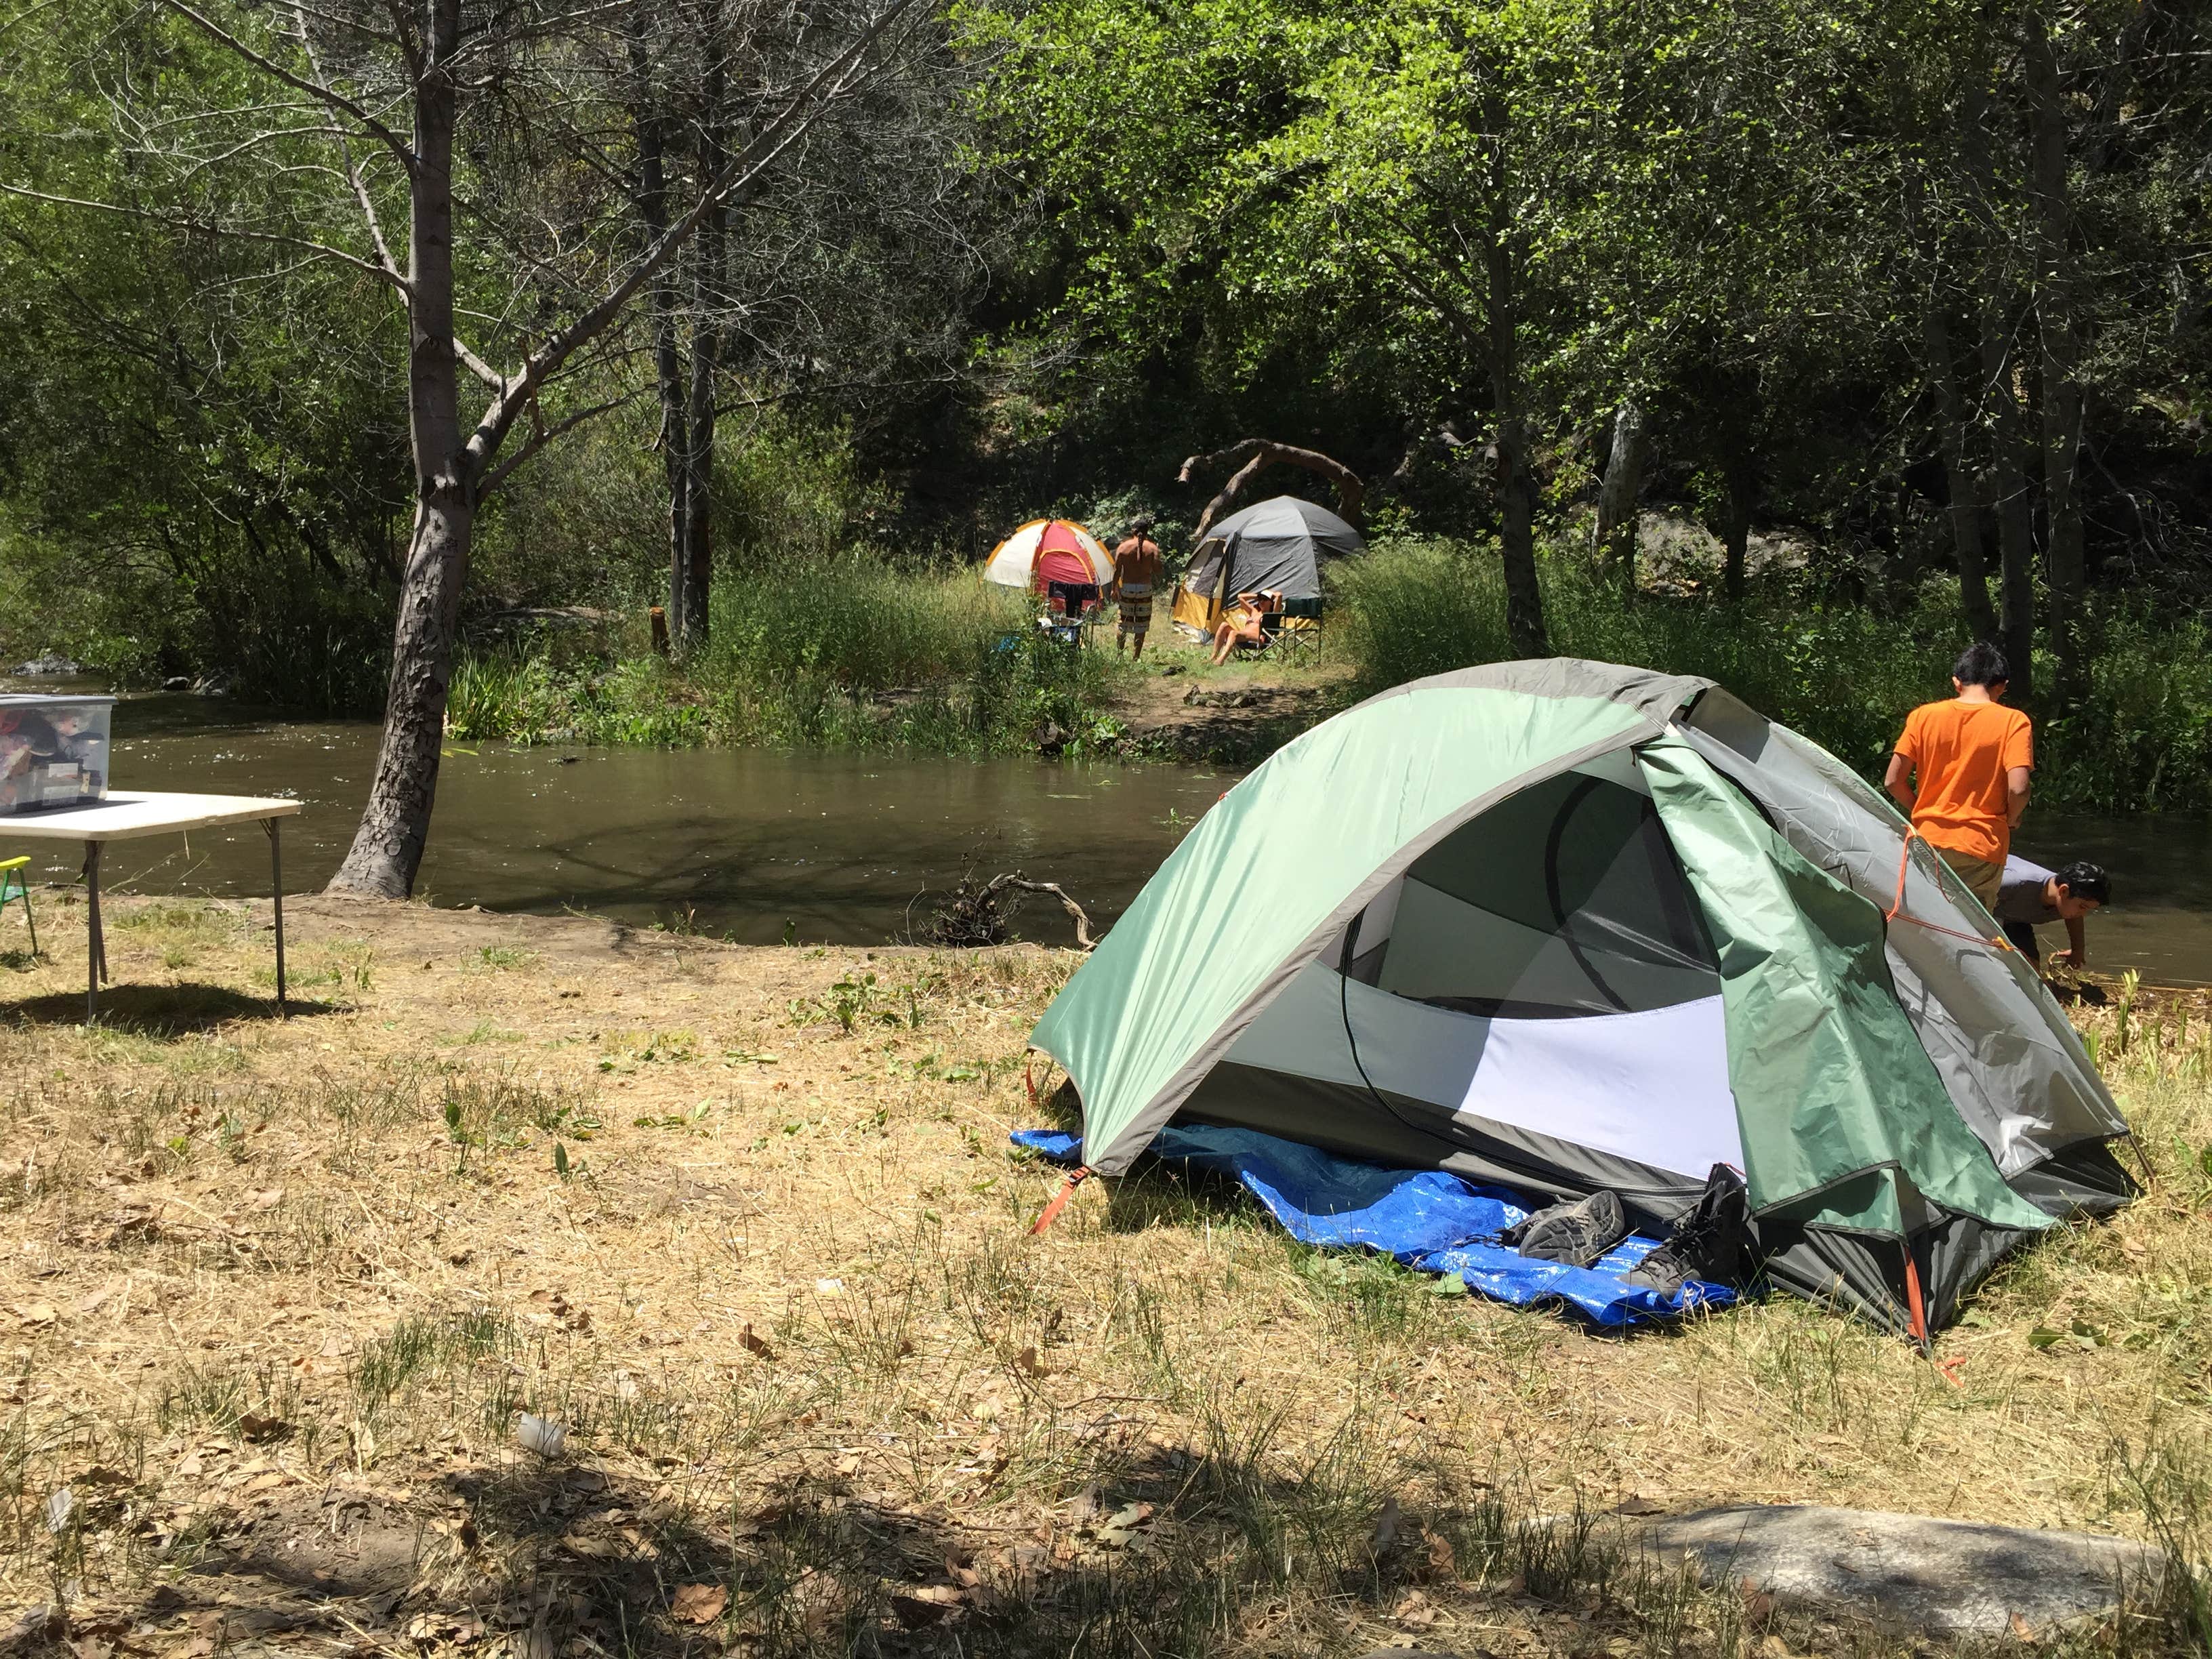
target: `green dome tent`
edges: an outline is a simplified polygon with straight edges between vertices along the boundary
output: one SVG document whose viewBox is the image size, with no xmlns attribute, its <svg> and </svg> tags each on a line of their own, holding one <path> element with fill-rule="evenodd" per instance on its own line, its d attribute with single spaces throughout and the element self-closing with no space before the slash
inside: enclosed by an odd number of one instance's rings
<svg viewBox="0 0 2212 1659">
<path fill-rule="evenodd" d="M 1064 1066 L 1083 1107 L 1083 1162 L 1097 1174 L 1121 1173 L 1170 1119 L 1257 1129 L 1376 1162 L 1442 1169 L 1551 1198 L 1609 1189 L 1662 1228 L 1695 1203 L 1716 1161 L 1743 1174 L 1768 1278 L 1809 1297 L 1834 1297 L 1915 1335 L 1953 1319 L 1964 1293 L 2012 1246 L 2066 1215 L 2115 1209 L 2136 1192 L 2109 1147 L 2128 1128 L 2069 1023 L 1978 906 L 1877 793 L 1829 754 L 1703 679 L 1565 659 L 1470 668 L 1387 691 L 1303 734 L 1236 787 L 1193 830 L 1043 1015 L 1031 1043 Z"/>
</svg>

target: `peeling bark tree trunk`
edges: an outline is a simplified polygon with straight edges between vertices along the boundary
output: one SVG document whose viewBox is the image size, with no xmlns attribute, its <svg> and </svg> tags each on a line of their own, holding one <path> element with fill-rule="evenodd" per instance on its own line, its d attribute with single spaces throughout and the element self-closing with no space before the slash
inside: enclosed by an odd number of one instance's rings
<svg viewBox="0 0 2212 1659">
<path fill-rule="evenodd" d="M 2054 48 L 2040 11 L 2031 6 L 2026 18 L 2024 61 L 2033 122 L 2032 155 L 2036 229 L 2035 307 L 2041 352 L 2041 454 L 2048 535 L 2049 636 L 2057 663 L 2056 696 L 2063 704 L 2079 698 L 2085 678 L 2081 618 L 2086 574 L 2084 529 L 2077 486 L 2083 417 L 2083 391 L 2080 378 L 2081 346 L 2075 322 L 2065 119 Z"/>
<path fill-rule="evenodd" d="M 1936 400 L 1939 444 L 1946 473 L 1948 517 L 1957 563 L 1962 606 L 1970 630 L 1977 640 L 1991 639 L 1997 631 L 1987 583 L 1987 559 L 1983 532 L 1979 482 L 1970 467 L 1966 450 L 1966 414 L 1958 387 L 1948 318 L 1942 296 L 1931 293 L 1923 308 L 1923 340 L 1926 374 Z"/>
<path fill-rule="evenodd" d="M 1989 468 L 1978 497 L 1995 509 L 1998 531 L 1999 560 L 1998 630 L 2002 647 L 2009 664 L 2013 701 L 2025 704 L 2033 696 L 2033 519 L 2026 465 L 2027 438 L 2016 361 L 2004 299 L 2007 286 L 1995 205 L 1995 180 L 1986 128 L 1985 65 L 1976 64 L 1966 72 L 1960 114 L 1961 151 L 1974 196 L 1979 259 L 1977 327 L 1983 403 L 1988 434 Z"/>
<path fill-rule="evenodd" d="M 467 573 L 478 480 L 459 415 L 459 360 L 455 349 L 452 169 L 459 98 L 447 65 L 460 46 L 460 0 L 432 0 L 426 11 L 425 59 L 414 100 L 415 172 L 410 182 L 409 417 L 419 495 L 396 623 L 385 726 L 369 798 L 349 853 L 329 885 L 332 890 L 396 898 L 407 896 L 424 850 L 436 783 L 459 603 Z"/>
<path fill-rule="evenodd" d="M 1600 497 L 1595 534 L 1601 562 L 1618 574 L 1624 604 L 1633 605 L 1638 595 L 1638 505 L 1648 456 L 1648 433 L 1644 410 L 1633 397 L 1623 400 L 1617 411 Z"/>
</svg>

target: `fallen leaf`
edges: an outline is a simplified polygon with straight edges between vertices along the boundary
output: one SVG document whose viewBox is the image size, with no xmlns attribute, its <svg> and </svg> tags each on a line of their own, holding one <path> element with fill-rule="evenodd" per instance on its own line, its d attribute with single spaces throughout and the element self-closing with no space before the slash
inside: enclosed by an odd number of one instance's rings
<svg viewBox="0 0 2212 1659">
<path fill-rule="evenodd" d="M 50 1327 L 58 1320 L 58 1310 L 52 1304 L 41 1302 L 13 1304 L 9 1310 L 21 1325 L 33 1328 Z"/>
<path fill-rule="evenodd" d="M 1430 1569 L 1438 1578 L 1456 1579 L 1455 1551 L 1449 1538 L 1425 1528 L 1421 1534 L 1426 1547 L 1426 1558 Z"/>
<path fill-rule="evenodd" d="M 1042 1379 L 1048 1375 L 1047 1369 L 1040 1363 L 1036 1347 L 1025 1346 L 1016 1358 L 1015 1365 L 1021 1370 L 1034 1379 Z"/>
<path fill-rule="evenodd" d="M 2024 1644 L 2033 1645 L 2038 1642 L 2038 1632 L 2019 1612 L 2014 1612 L 2009 1614 L 2009 1626 L 2014 1636 Z"/>
<path fill-rule="evenodd" d="M 1424 1628 L 1435 1623 L 1439 1616 L 1437 1609 L 1419 1590 L 1409 1593 L 1398 1605 L 1391 1615 L 1395 1622 L 1412 1628 Z"/>
<path fill-rule="evenodd" d="M 256 1208 L 262 1211 L 272 1210 L 281 1205 L 286 1195 L 286 1189 L 281 1186 L 248 1192 L 247 1197 Z"/>
<path fill-rule="evenodd" d="M 1614 1512 L 1626 1516 L 1646 1516 L 1666 1513 L 1664 1505 L 1639 1495 L 1632 1494 L 1616 1506 Z"/>
<path fill-rule="evenodd" d="M 769 1343 L 757 1334 L 752 1325 L 749 1322 L 743 1328 L 739 1339 L 742 1346 L 748 1351 L 763 1359 L 773 1360 L 775 1352 Z"/>
<path fill-rule="evenodd" d="M 724 1584 L 697 1583 L 678 1586 L 672 1601 L 671 1608 L 672 1615 L 680 1621 L 694 1625 L 704 1625 L 713 1622 L 721 1615 L 729 1601 L 729 1591 Z"/>
<path fill-rule="evenodd" d="M 955 1586 L 922 1586 L 890 1595 L 891 1610 L 901 1625 L 909 1630 L 918 1629 L 945 1620 L 959 1608 L 964 1592 Z"/>
<path fill-rule="evenodd" d="M 953 1556 L 945 1557 L 945 1565 L 947 1575 L 964 1588 L 974 1589 L 982 1583 L 982 1575 L 971 1565 L 962 1562 Z"/>
<path fill-rule="evenodd" d="M 1101 1485 L 1095 1481 L 1086 1485 L 1070 1502 L 1069 1507 L 1072 1516 L 1079 1522 L 1093 1517 L 1102 1510 L 1103 1502 L 1103 1492 Z"/>
<path fill-rule="evenodd" d="M 1401 1508 L 1394 1495 L 1386 1498 L 1370 1534 L 1369 1547 L 1370 1554 L 1378 1558 L 1387 1553 L 1395 1542 L 1401 1518 Z"/>
<path fill-rule="evenodd" d="M 239 1431 L 248 1442 L 264 1443 L 283 1439 L 292 1432 L 292 1426 L 289 1422 L 274 1416 L 246 1413 L 239 1420 Z"/>
<path fill-rule="evenodd" d="M 1154 1506 L 1147 1503 L 1132 1503 L 1117 1510 L 1099 1528 L 1099 1540 L 1110 1547 L 1124 1547 L 1152 1517 Z"/>
</svg>

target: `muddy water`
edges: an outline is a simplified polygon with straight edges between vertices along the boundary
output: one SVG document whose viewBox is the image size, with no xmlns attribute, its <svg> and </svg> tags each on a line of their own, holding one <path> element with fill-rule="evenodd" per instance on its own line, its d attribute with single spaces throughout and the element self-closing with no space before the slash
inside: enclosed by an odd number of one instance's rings
<svg viewBox="0 0 2212 1659">
<path fill-rule="evenodd" d="M 908 906 L 920 890 L 952 885 L 968 866 L 1061 881 L 1103 922 L 1120 913 L 1188 827 L 1233 779 L 1192 768 L 706 750 L 543 748 L 449 744 L 422 887 L 436 903 L 537 911 L 573 908 L 638 922 L 682 921 L 742 939 L 879 943 L 908 925 Z M 378 734 L 373 724 L 301 722 L 196 697 L 126 697 L 115 709 L 116 787 L 301 796 L 307 808 L 285 829 L 288 890 L 318 888 L 340 861 L 366 793 Z M 2154 984 L 2212 984 L 2212 818 L 2179 817 L 2114 819 L 2030 811 L 2018 850 L 2048 865 L 2087 856 L 2112 870 L 2116 902 L 2090 921 L 2091 966 L 2112 972 L 2135 966 Z M 151 892 L 265 893 L 266 843 L 257 827 L 118 845 L 107 858 L 107 879 Z M 59 843 L 29 843 L 40 875 L 66 879 L 76 861 Z M 1038 898 L 1024 930 L 1034 938 L 1064 938 L 1056 908 Z"/>
<path fill-rule="evenodd" d="M 2149 983 L 2172 985 L 2212 985 L 2212 820 L 2198 814 L 2122 818 L 2042 812 L 2032 806 L 2015 837 L 2015 850 L 2051 868 L 2080 857 L 2104 865 L 2112 877 L 2113 902 L 2087 920 L 2089 964 L 2093 970 L 2116 972 L 2135 967 Z M 2044 929 L 2045 951 L 2063 947 L 2063 929 Z"/>
<path fill-rule="evenodd" d="M 879 944 L 908 924 L 907 908 L 920 890 L 954 885 L 968 866 L 1061 882 L 1101 923 L 1119 914 L 1194 820 L 1234 779 L 1195 769 L 715 750 L 510 747 L 495 744 L 448 744 L 421 890 L 438 904 L 550 913 L 568 907 L 636 922 L 680 922 L 741 939 Z M 114 787 L 301 796 L 307 807 L 284 825 L 285 887 L 295 891 L 320 887 L 341 861 L 368 791 L 379 732 L 373 724 L 298 722 L 192 697 L 148 696 L 119 701 L 114 714 Z M 116 845 L 103 865 L 106 884 L 145 892 L 266 893 L 269 879 L 266 838 L 251 825 Z M 1068 935 L 1056 904 L 1038 896 L 1023 912 L 1024 936 L 1056 941 Z M 31 842 L 36 876 L 66 880 L 77 860 L 65 843 Z"/>
</svg>

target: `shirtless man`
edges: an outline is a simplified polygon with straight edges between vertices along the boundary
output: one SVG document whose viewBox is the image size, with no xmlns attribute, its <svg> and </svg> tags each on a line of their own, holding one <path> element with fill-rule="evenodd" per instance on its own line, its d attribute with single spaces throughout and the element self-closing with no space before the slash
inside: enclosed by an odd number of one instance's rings
<svg viewBox="0 0 2212 1659">
<path fill-rule="evenodd" d="M 1116 654 L 1133 638 L 1133 660 L 1140 660 L 1152 615 L 1154 592 L 1163 564 L 1159 545 L 1151 536 L 1154 521 L 1148 516 L 1140 516 L 1133 522 L 1131 536 L 1114 550 L 1114 592 L 1117 601 Z"/>
</svg>

